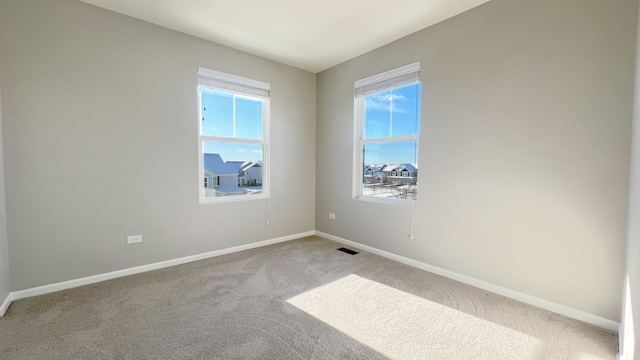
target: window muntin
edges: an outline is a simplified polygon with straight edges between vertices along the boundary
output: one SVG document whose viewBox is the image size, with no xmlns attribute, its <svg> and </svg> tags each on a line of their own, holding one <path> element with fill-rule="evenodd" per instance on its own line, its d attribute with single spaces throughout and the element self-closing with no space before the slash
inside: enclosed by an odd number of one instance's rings
<svg viewBox="0 0 640 360">
<path fill-rule="evenodd" d="M 199 166 L 202 180 L 200 184 L 200 203 L 230 201 L 268 197 L 268 154 L 269 84 L 200 68 L 198 92 L 199 100 Z M 243 179 L 243 169 L 255 167 L 251 179 Z"/>
<path fill-rule="evenodd" d="M 418 140 L 420 129 L 420 108 L 421 86 L 419 78 L 420 63 L 415 63 L 355 82 L 355 98 L 354 105 L 356 136 L 354 143 L 354 198 L 404 205 L 411 205 L 417 198 L 418 156 Z"/>
</svg>

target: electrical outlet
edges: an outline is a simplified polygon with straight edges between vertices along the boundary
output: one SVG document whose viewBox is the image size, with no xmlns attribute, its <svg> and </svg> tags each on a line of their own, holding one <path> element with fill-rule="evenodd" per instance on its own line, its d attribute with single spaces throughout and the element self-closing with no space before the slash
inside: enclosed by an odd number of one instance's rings
<svg viewBox="0 0 640 360">
<path fill-rule="evenodd" d="M 132 236 L 127 236 L 127 244 L 131 244 L 140 243 L 142 242 L 142 235 L 134 235 Z"/>
<path fill-rule="evenodd" d="M 333 213 L 329 213 L 329 219 L 333 219 L 334 220 L 336 219 L 336 215 Z"/>
</svg>

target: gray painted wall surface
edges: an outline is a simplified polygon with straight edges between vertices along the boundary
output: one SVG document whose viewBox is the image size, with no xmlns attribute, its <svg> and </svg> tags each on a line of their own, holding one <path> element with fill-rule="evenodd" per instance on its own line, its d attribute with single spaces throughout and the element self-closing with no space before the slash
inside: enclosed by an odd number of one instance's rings
<svg viewBox="0 0 640 360">
<path fill-rule="evenodd" d="M 619 322 L 624 271 L 637 6 L 637 0 L 608 1 L 496 0 L 322 72 L 317 76 L 316 226 L 318 230 Z M 353 81 L 416 61 L 422 62 L 422 113 L 419 158 L 420 173 L 413 239 L 409 239 L 411 209 L 353 200 L 350 179 L 337 169 L 352 169 L 353 111 Z M 328 220 L 328 212 L 336 213 L 336 220 Z"/>
<path fill-rule="evenodd" d="M 117 14 L 73 0 L 0 1 L 0 41 L 3 60 L 0 75 L 3 91 L 6 179 L 12 291 L 116 270 L 313 230 L 315 205 L 315 76 L 310 73 Z M 261 200 L 209 205 L 198 204 L 197 105 L 197 70 L 199 66 L 271 83 L 272 196 L 268 203 L 270 225 L 265 225 L 266 202 Z M 126 235 L 143 234 L 143 244 L 126 245 Z M 297 174 L 296 181 L 288 181 L 290 169 L 306 169 Z"/>
<path fill-rule="evenodd" d="M 636 41 L 636 62 L 635 85 L 632 142 L 629 195 L 628 231 L 627 248 L 626 269 L 628 281 L 629 291 L 627 295 L 631 300 L 631 305 L 632 309 L 625 309 L 627 312 L 632 310 L 633 319 L 632 324 L 627 324 L 623 323 L 623 331 L 620 335 L 624 337 L 623 344 L 628 341 L 635 343 L 634 353 L 623 353 L 625 359 L 633 360 L 640 360 L 640 24 L 638 24 L 638 29 Z M 624 331 L 628 327 L 634 328 L 634 335 L 635 339 L 630 338 L 631 334 Z"/>
<path fill-rule="evenodd" d="M 7 224 L 6 220 L 7 216 L 6 205 L 4 166 L 3 128 L 2 113 L 2 101 L 1 86 L 0 89 L 0 306 L 10 293 L 10 280 L 9 257 L 8 247 Z"/>
</svg>

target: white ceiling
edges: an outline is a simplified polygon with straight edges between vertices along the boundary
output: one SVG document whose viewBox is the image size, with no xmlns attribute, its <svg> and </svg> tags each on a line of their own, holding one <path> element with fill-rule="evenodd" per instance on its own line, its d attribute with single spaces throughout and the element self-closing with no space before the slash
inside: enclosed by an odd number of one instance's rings
<svg viewBox="0 0 640 360">
<path fill-rule="evenodd" d="M 482 0 L 282 0 L 80 0 L 88 3 L 168 28 L 316 73 L 489 1 Z"/>
</svg>

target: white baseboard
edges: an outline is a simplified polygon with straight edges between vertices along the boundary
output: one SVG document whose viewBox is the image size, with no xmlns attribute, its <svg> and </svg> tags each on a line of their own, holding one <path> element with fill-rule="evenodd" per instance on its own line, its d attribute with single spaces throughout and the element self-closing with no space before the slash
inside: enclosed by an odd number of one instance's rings
<svg viewBox="0 0 640 360">
<path fill-rule="evenodd" d="M 13 294 L 11 293 L 10 292 L 2 303 L 0 307 L 0 317 L 3 317 L 6 313 L 10 305 L 13 300 Z"/>
<path fill-rule="evenodd" d="M 505 288 L 477 279 L 391 253 L 318 231 L 309 231 L 296 234 L 209 252 L 145 265 L 125 269 L 67 281 L 11 292 L 3 302 L 0 308 L 0 317 L 5 314 L 12 301 L 45 294 L 136 274 L 178 265 L 278 243 L 288 241 L 307 236 L 315 235 L 364 250 L 389 259 L 430 272 L 513 299 L 609 330 L 615 332 L 619 331 L 620 323 L 565 306 Z"/>
<path fill-rule="evenodd" d="M 229 248 L 209 252 L 155 263 L 115 271 L 47 285 L 37 287 L 13 292 L 9 296 L 5 302 L 9 302 L 1 309 L 6 309 L 12 301 L 40 295 L 100 282 L 126 276 L 169 267 L 219 256 L 251 249 L 288 241 L 299 238 L 314 235 L 316 231 L 307 231 L 309 232 L 300 233 Z"/>
<path fill-rule="evenodd" d="M 618 360 L 625 360 L 627 359 L 632 360 L 635 355 L 635 330 L 633 322 L 632 307 L 629 276 L 628 272 L 624 282 L 623 293 L 623 301 L 621 322 L 619 332 L 619 349 Z"/>
<path fill-rule="evenodd" d="M 469 285 L 525 303 L 571 318 L 603 328 L 616 333 L 619 331 L 620 323 L 572 308 L 499 286 L 467 276 L 398 255 L 322 232 L 316 230 L 315 235 L 325 238 L 350 246 L 411 266 L 446 277 Z"/>
</svg>

